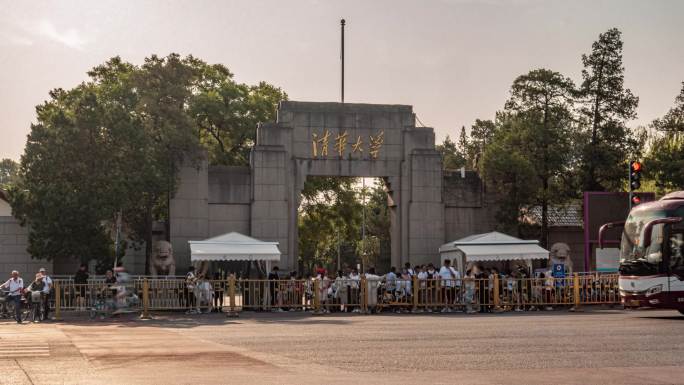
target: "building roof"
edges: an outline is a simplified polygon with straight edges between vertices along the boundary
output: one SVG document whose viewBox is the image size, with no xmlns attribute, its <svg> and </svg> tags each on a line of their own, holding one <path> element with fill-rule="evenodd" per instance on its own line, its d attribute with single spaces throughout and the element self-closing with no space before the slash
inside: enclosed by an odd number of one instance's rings
<svg viewBox="0 0 684 385">
<path fill-rule="evenodd" d="M 232 232 L 200 241 L 188 241 L 191 251 L 191 261 L 280 261 L 281 254 L 278 248 L 278 242 L 267 242 L 258 240 L 236 232 Z"/>
<path fill-rule="evenodd" d="M 571 203 L 567 205 L 557 205 L 548 207 L 548 219 L 550 227 L 559 227 L 563 226 L 574 227 L 583 227 L 583 221 L 582 208 L 580 204 Z M 537 224 L 541 224 L 541 217 L 542 211 L 541 206 L 534 206 L 529 209 L 526 216 L 530 222 Z"/>
<path fill-rule="evenodd" d="M 497 232 L 491 232 L 482 234 L 476 234 L 442 245 L 439 250 L 440 254 L 450 254 L 455 251 L 460 251 L 466 256 L 466 262 L 487 261 L 522 260 L 548 259 L 549 252 L 538 245 L 538 241 L 534 240 L 524 240 Z"/>
</svg>

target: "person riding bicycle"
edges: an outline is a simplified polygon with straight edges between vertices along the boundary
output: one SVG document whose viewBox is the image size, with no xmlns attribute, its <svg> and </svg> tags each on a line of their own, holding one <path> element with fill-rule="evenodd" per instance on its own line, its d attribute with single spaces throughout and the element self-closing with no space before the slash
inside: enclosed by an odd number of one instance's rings
<svg viewBox="0 0 684 385">
<path fill-rule="evenodd" d="M 34 320 L 40 320 L 39 314 L 41 309 L 44 305 L 45 294 L 44 290 L 46 286 L 43 274 L 37 273 L 35 276 L 35 280 L 25 289 L 27 301 L 33 305 L 35 303 L 39 306 L 33 307 L 34 314 Z"/>
<path fill-rule="evenodd" d="M 20 278 L 18 271 L 14 270 L 11 273 L 11 278 L 0 286 L 0 289 L 4 288 L 8 289 L 8 298 L 14 303 L 15 309 L 15 319 L 18 323 L 22 323 L 21 318 L 21 298 L 22 292 L 24 288 L 24 284 L 22 278 Z"/>
</svg>

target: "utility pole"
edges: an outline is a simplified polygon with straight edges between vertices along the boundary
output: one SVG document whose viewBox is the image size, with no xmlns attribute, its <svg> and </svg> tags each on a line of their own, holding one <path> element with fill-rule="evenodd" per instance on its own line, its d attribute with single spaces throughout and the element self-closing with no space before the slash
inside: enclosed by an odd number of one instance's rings
<svg viewBox="0 0 684 385">
<path fill-rule="evenodd" d="M 118 259 L 120 244 L 122 220 L 122 211 L 121 208 L 117 214 L 116 221 L 115 247 L 115 259 L 113 269 L 117 269 L 116 268 L 118 264 Z"/>
<path fill-rule="evenodd" d="M 365 178 L 362 178 L 362 263 L 365 265 L 366 252 L 365 231 L 365 217 L 366 199 L 365 182 Z M 367 265 L 362 267 L 367 270 Z"/>
<path fill-rule="evenodd" d="M 343 19 L 342 18 L 340 22 L 341 26 L 341 102 L 344 103 L 344 79 L 345 75 L 344 66 L 345 62 L 344 61 L 344 38 L 345 20 Z"/>
</svg>

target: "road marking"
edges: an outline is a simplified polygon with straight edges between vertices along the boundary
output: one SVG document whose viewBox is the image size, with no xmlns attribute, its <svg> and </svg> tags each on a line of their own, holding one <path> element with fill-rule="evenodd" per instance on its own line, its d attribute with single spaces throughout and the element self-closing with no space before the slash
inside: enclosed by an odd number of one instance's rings
<svg viewBox="0 0 684 385">
<path fill-rule="evenodd" d="M 2 339 L 0 342 L 0 360 L 5 359 L 30 358 L 33 357 L 50 357 L 50 349 L 48 344 L 44 342 L 27 340 L 16 340 Z"/>
</svg>

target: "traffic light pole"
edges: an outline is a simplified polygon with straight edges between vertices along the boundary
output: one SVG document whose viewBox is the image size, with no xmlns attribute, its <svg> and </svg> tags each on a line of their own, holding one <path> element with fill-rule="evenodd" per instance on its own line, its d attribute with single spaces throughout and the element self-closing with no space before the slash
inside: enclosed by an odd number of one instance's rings
<svg viewBox="0 0 684 385">
<path fill-rule="evenodd" d="M 629 192 L 628 196 L 629 202 L 629 208 L 628 215 L 631 211 L 633 203 L 632 200 L 633 195 L 632 186 L 632 162 L 629 163 L 628 176 L 628 188 Z"/>
</svg>

